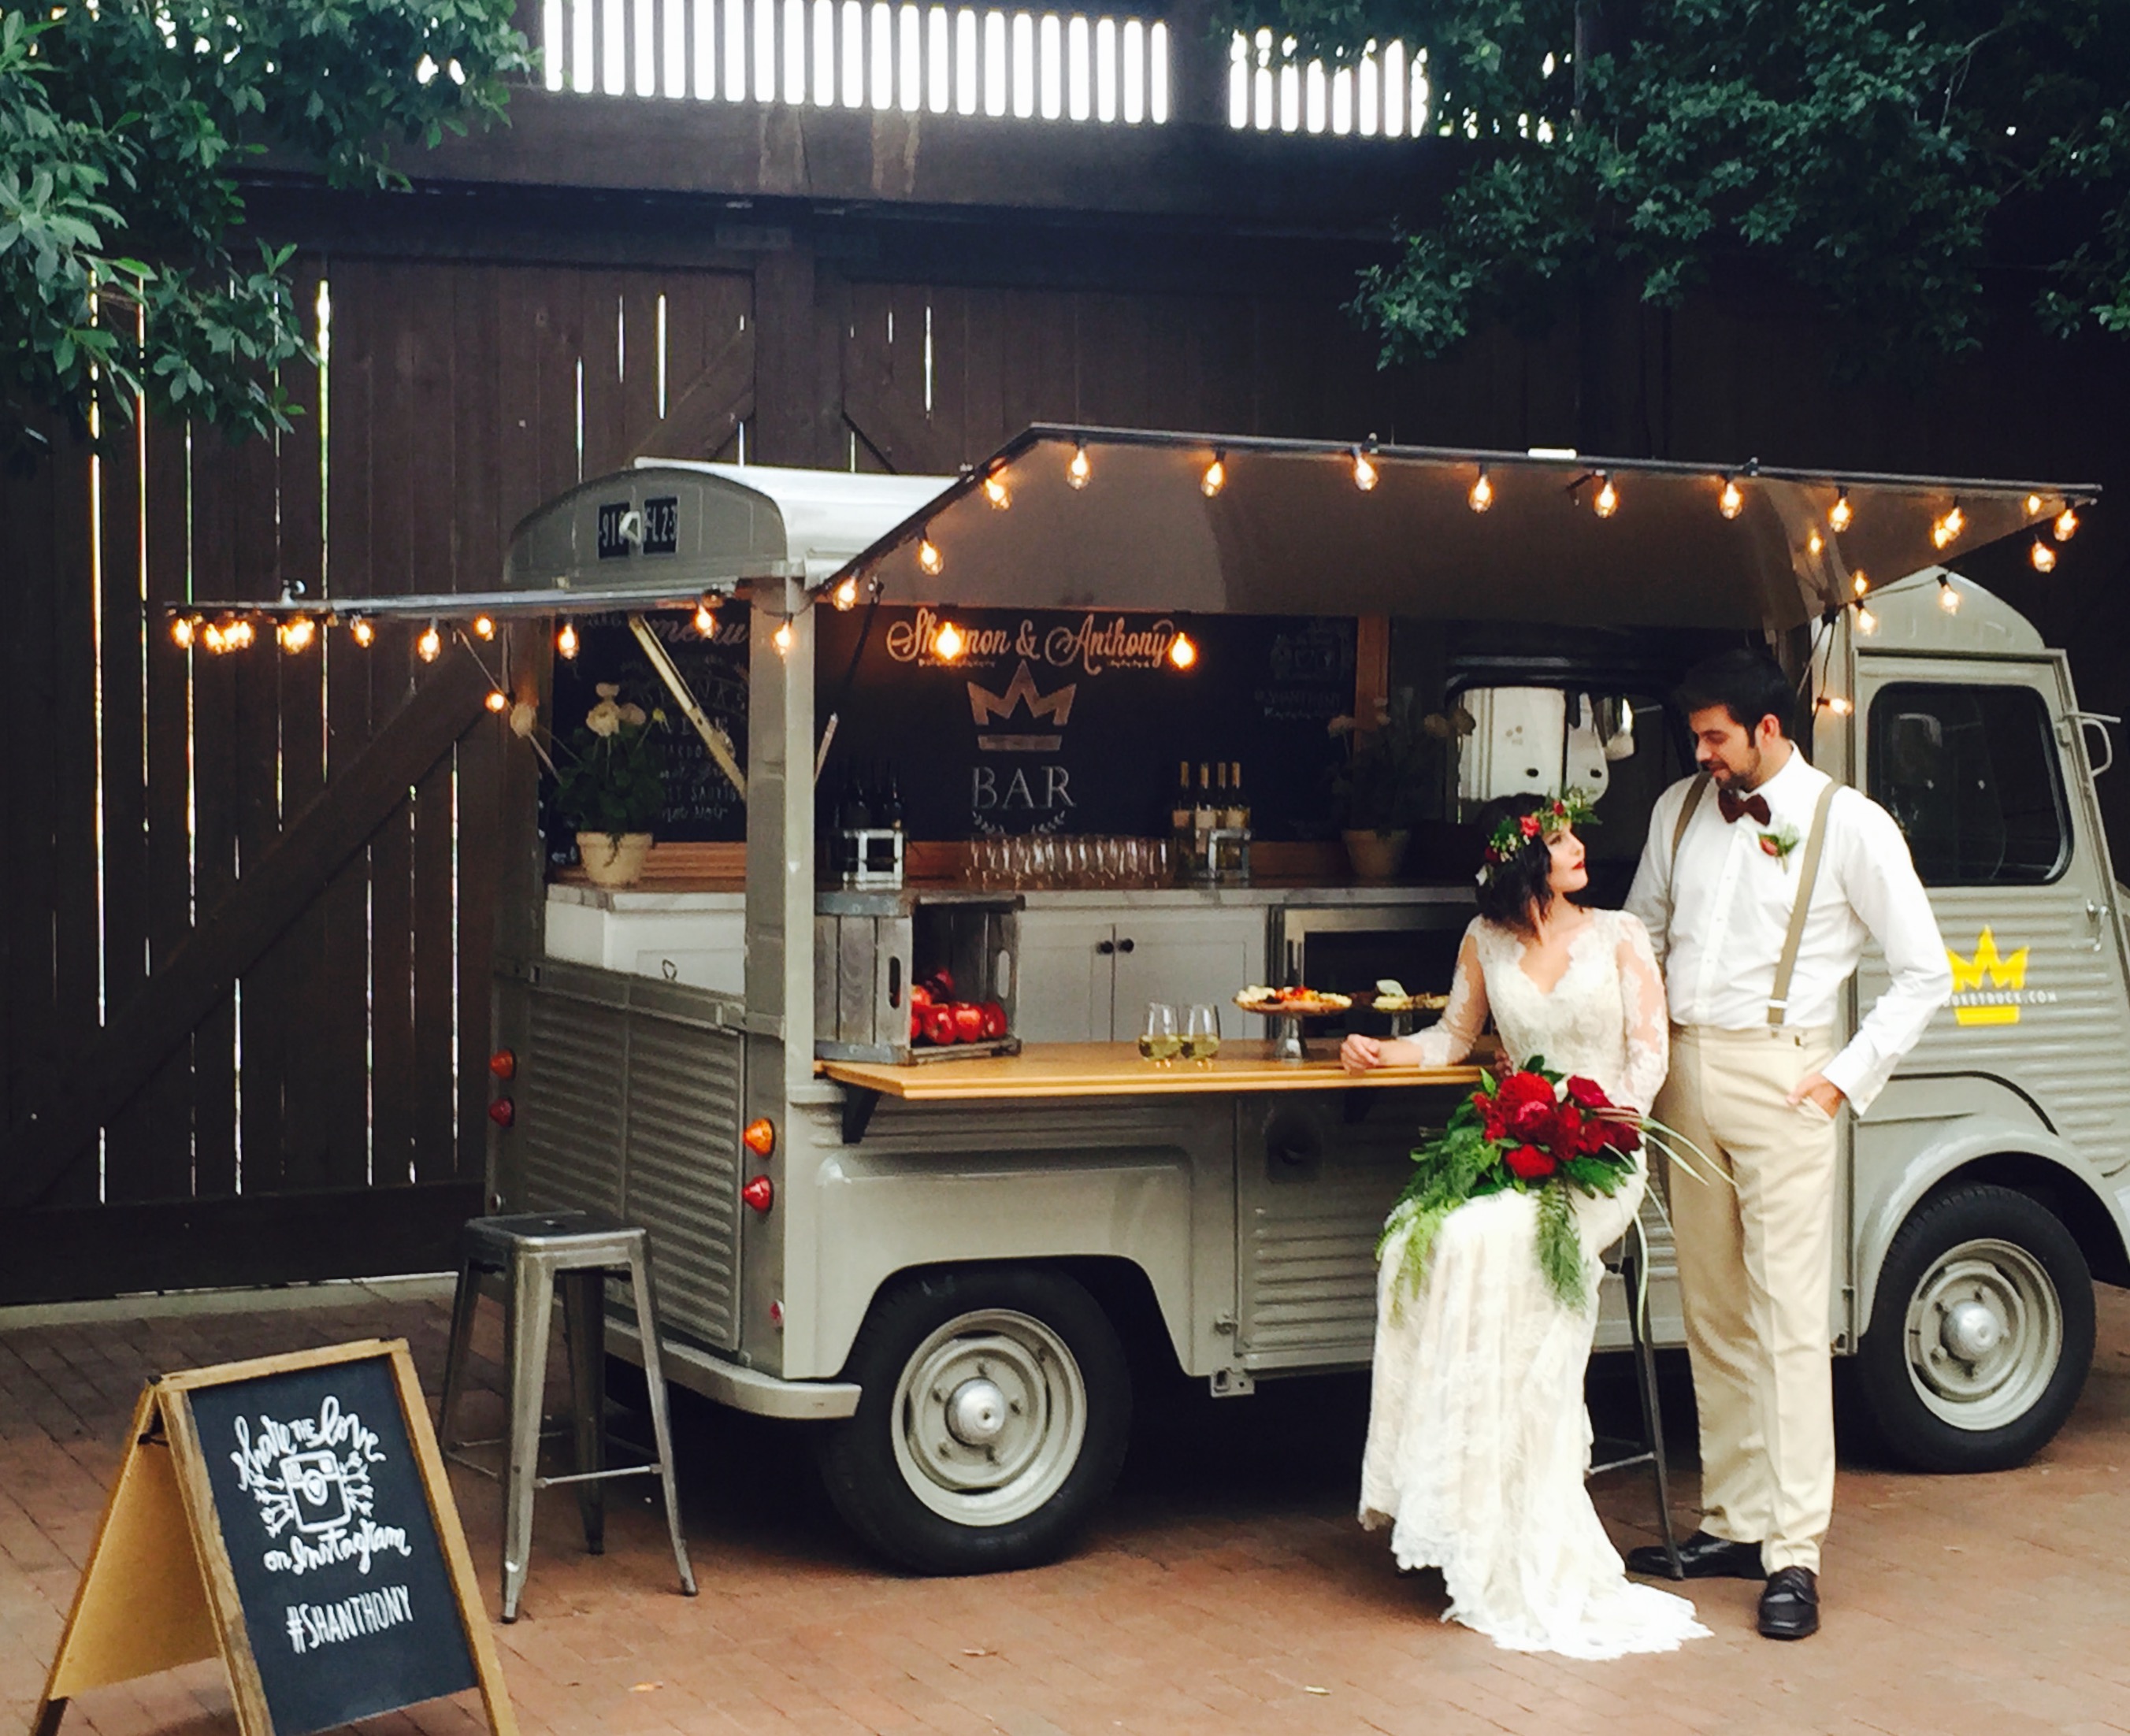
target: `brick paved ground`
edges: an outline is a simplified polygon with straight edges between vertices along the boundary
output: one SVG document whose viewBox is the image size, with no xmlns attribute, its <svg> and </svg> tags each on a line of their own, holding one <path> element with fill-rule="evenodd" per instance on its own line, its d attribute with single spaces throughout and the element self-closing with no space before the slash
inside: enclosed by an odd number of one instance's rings
<svg viewBox="0 0 2130 1736">
<path fill-rule="evenodd" d="M 1694 1588 L 1712 1638 L 1674 1655 L 1595 1665 L 1498 1652 L 1477 1635 L 1439 1624 L 1440 1582 L 1396 1576 L 1379 1540 L 1359 1533 L 1349 1514 L 1366 1393 L 1353 1381 L 1295 1384 L 1225 1404 L 1178 1395 L 1142 1419 L 1123 1490 L 1083 1551 L 1051 1569 L 981 1580 L 925 1582 L 885 1571 L 849 1541 L 817 1491 L 793 1430 L 683 1407 L 684 1494 L 702 1596 L 680 1599 L 654 1510 L 629 1500 L 609 1523 L 609 1553 L 584 1557 L 567 1497 L 545 1499 L 524 1620 L 497 1631 L 522 1728 L 543 1732 L 1010 1733 L 1492 1733 L 1507 1731 L 2030 1733 L 2130 1730 L 2130 1582 L 2123 1571 L 2130 1500 L 2130 1295 L 2105 1293 L 2096 1369 L 2072 1424 L 2036 1465 L 2002 1476 L 1936 1481 L 1846 1463 L 1827 1565 L 1827 1629 L 1809 1643 L 1778 1648 L 1750 1632 L 1755 1586 L 1738 1581 Z M 96 1520 L 129 1409 L 146 1373 L 371 1334 L 407 1335 L 432 1392 L 440 1371 L 446 1309 L 429 1298 L 270 1312 L 0 1328 L 0 1731 L 24 1729 Z M 217 1666 L 88 1695 L 69 1713 L 68 1731 L 217 1736 L 235 1728 Z M 454 1473 L 491 1609 L 498 1529 L 493 1488 Z M 1599 1503 L 1622 1544 L 1645 1538 L 1646 1484 L 1622 1475 L 1600 1489 Z M 446 1702 L 367 1724 L 370 1732 L 460 1732 L 478 1727 L 464 1705 Z"/>
</svg>

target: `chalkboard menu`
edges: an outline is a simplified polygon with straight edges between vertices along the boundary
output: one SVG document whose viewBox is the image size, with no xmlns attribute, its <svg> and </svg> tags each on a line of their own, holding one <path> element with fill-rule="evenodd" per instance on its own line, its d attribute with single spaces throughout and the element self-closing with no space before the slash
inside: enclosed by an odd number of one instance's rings
<svg viewBox="0 0 2130 1736">
<path fill-rule="evenodd" d="M 327 1365 L 197 1391 L 190 1400 L 223 1536 L 276 1733 L 294 1736 L 477 1686 L 469 1643 L 387 1362 L 374 1360 Z"/>
<path fill-rule="evenodd" d="M 69 1699 L 84 1691 L 219 1655 L 227 1667 L 241 1736 L 297 1736 L 476 1687 L 490 1730 L 515 1736 L 516 1728 L 443 1467 L 404 1341 L 366 1341 L 165 1376 L 146 1387 L 31 1728 L 35 1736 L 55 1736 Z"/>
</svg>

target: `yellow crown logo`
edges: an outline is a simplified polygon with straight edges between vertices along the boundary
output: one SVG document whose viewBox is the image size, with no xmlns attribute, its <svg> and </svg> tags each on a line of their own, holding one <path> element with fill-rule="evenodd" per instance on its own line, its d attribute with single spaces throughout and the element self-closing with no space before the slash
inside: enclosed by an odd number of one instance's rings
<svg viewBox="0 0 2130 1736">
<path fill-rule="evenodd" d="M 2023 947 L 2007 957 L 1999 954 L 1991 927 L 1982 928 L 1971 960 L 1947 948 L 1954 982 L 1956 1019 L 1961 1025 L 1993 1025 L 2017 1023 L 2021 1009 L 2016 999 L 1982 999 L 1984 978 L 1994 990 L 2023 991 L 2030 948 Z M 1974 1004 L 1961 1004 L 1970 995 L 1976 998 Z"/>
</svg>

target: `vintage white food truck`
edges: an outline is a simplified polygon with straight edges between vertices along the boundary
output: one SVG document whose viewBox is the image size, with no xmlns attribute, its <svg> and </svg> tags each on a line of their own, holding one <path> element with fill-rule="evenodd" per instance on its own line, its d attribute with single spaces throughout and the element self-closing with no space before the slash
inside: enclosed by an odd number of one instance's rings
<svg viewBox="0 0 2130 1736">
<path fill-rule="evenodd" d="M 1937 1471 L 2016 1464 L 2050 1438 L 2079 1393 L 2094 1343 L 2093 1282 L 2130 1283 L 2130 1003 L 2119 900 L 2093 789 L 2109 721 L 2080 712 L 2063 654 L 1948 562 L 2002 537 L 2045 536 L 2094 489 L 1039 427 L 961 478 L 885 479 L 662 463 L 585 483 L 520 527 L 505 581 L 514 608 L 647 610 L 738 597 L 747 604 L 743 845 L 724 869 L 606 891 L 564 876 L 518 913 L 494 1005 L 513 1114 L 492 1137 L 491 1193 L 500 1209 L 604 1208 L 650 1228 L 668 1374 L 724 1405 L 817 1423 L 829 1488 L 857 1531 L 894 1559 L 930 1572 L 1006 1568 L 1053 1555 L 1110 1486 L 1125 1452 L 1135 1371 L 1170 1370 L 1242 1398 L 1261 1380 L 1364 1365 L 1372 1348 L 1374 1238 L 1416 1140 L 1477 1078 L 1470 1068 L 1343 1076 L 1322 1027 L 1299 1062 L 1234 1040 L 1206 1067 L 1150 1066 L 1131 1043 L 1146 1001 L 1227 1003 L 1247 983 L 1442 989 L 1472 896 L 1457 802 L 1572 781 L 1599 789 L 1594 895 L 1618 902 L 1658 792 L 1690 767 L 1669 690 L 1686 661 L 1725 643 L 1768 643 L 1798 678 L 1813 761 L 1884 802 L 1904 827 L 1955 961 L 1956 993 L 1867 1118 L 1845 1122 L 1835 1332 L 1865 1408 L 1903 1458 Z M 900 885 L 850 888 L 823 874 L 814 777 L 847 675 L 817 659 L 823 622 L 852 608 L 945 681 L 977 618 L 1085 619 L 1089 632 L 1172 647 L 1225 615 L 1361 620 L 1378 683 L 1472 723 L 1442 765 L 1444 823 L 1400 881 L 1358 883 L 1326 854 L 1263 842 L 1249 885 L 1001 885 L 962 839 L 912 840 Z M 1072 727 L 1034 634 L 1001 631 L 974 713 L 1015 754 Z M 1001 1039 L 931 1059 L 910 1046 L 910 995 L 943 966 L 1005 1015 Z M 1651 1304 L 1659 1339 L 1677 1338 L 1660 1224 Z M 1168 765 L 1169 721 L 1152 706 L 1134 752 Z M 970 779 L 966 742 L 903 775 Z M 1868 961 L 1846 1018 L 1879 990 Z M 1600 1343 L 1624 1336 L 1617 1292 Z"/>
</svg>

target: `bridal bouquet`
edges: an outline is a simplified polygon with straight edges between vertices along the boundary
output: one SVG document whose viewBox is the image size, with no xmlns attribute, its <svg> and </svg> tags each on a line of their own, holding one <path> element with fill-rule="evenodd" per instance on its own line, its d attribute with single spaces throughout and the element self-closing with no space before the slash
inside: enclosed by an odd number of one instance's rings
<svg viewBox="0 0 2130 1736">
<path fill-rule="evenodd" d="M 1510 1189 L 1537 1195 L 1537 1259 L 1549 1285 L 1563 1304 L 1580 1308 L 1588 1300 L 1588 1279 L 1569 1190 L 1610 1196 L 1630 1177 L 1649 1122 L 1632 1108 L 1613 1104 L 1598 1085 L 1584 1076 L 1561 1076 L 1534 1056 L 1521 1071 L 1492 1078 L 1455 1109 L 1442 1134 L 1412 1154 L 1416 1171 L 1387 1219 L 1378 1252 L 1402 1234 L 1402 1288 L 1417 1292 L 1440 1227 L 1451 1212 L 1469 1200 Z"/>
</svg>

